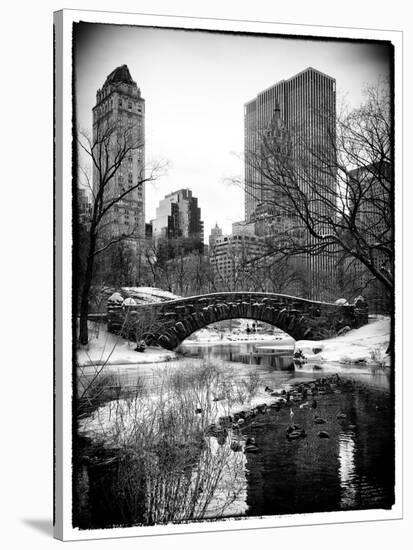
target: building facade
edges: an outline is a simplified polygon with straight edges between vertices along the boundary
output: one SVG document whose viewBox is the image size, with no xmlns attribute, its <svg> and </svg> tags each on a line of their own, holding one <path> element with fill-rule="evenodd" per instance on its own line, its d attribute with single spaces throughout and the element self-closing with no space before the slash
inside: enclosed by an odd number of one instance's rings
<svg viewBox="0 0 413 550">
<path fill-rule="evenodd" d="M 105 184 L 103 202 L 108 205 L 115 197 L 123 197 L 107 211 L 100 235 L 105 240 L 111 240 L 124 236 L 126 240 L 135 245 L 145 238 L 145 184 L 140 182 L 144 179 L 145 153 L 145 101 L 137 84 L 132 78 L 127 65 L 122 65 L 109 74 L 102 87 L 96 94 L 96 104 L 93 108 L 93 144 L 105 143 L 105 150 L 100 158 L 102 165 L 105 161 L 109 167 L 113 167 L 114 176 Z M 95 197 L 102 185 L 102 169 L 93 166 L 93 186 Z"/>
<path fill-rule="evenodd" d="M 258 94 L 256 98 L 246 103 L 244 108 L 245 196 L 245 222 L 255 222 L 258 236 L 275 237 L 289 231 L 293 231 L 310 246 L 312 238 L 299 221 L 291 212 L 283 212 L 282 201 L 275 181 L 268 181 L 262 175 L 259 163 L 274 162 L 266 158 L 263 147 L 264 140 L 272 141 L 273 150 L 276 143 L 278 154 L 287 156 L 303 193 L 312 198 L 311 183 L 318 182 L 320 192 L 334 196 L 336 187 L 336 178 L 333 172 L 329 174 L 311 161 L 305 166 L 305 157 L 306 149 L 321 149 L 325 158 L 330 159 L 334 166 L 334 148 L 336 117 L 336 88 L 335 79 L 311 67 L 288 79 L 281 81 Z M 308 298 L 323 299 L 323 288 L 333 281 L 333 263 L 327 253 L 312 256 L 308 255 L 300 259 L 306 262 L 310 280 L 307 288 L 311 289 Z M 325 202 L 314 199 L 311 207 L 319 209 L 318 219 L 329 216 Z"/>
<path fill-rule="evenodd" d="M 81 224 L 87 226 L 90 224 L 91 208 L 91 203 L 89 195 L 85 188 L 78 187 L 77 192 L 77 203 L 79 220 Z"/>
<path fill-rule="evenodd" d="M 201 251 L 203 250 L 204 229 L 203 221 L 201 219 L 201 210 L 198 204 L 198 199 L 192 195 L 191 189 L 182 189 L 166 195 L 160 202 L 156 210 L 156 218 L 151 221 L 153 237 L 155 241 L 164 240 L 185 240 L 189 247 L 191 240 L 194 248 Z"/>
<path fill-rule="evenodd" d="M 356 201 L 357 207 L 353 203 L 350 207 L 355 213 L 357 227 L 365 242 L 366 249 L 370 249 L 369 259 L 378 271 L 383 271 L 393 277 L 394 267 L 390 254 L 384 251 L 394 250 L 393 216 L 391 194 L 393 183 L 392 167 L 388 162 L 384 162 L 366 165 L 350 171 L 348 175 L 351 201 Z M 388 313 L 391 309 L 392 297 L 381 282 L 373 276 L 364 264 L 355 259 L 345 258 L 343 263 L 345 271 L 355 281 L 350 281 L 351 287 L 364 295 L 368 301 L 370 310 L 379 313 Z"/>
<path fill-rule="evenodd" d="M 264 244 L 263 240 L 247 231 L 241 232 L 239 231 L 231 235 L 222 235 L 222 230 L 220 235 L 215 234 L 210 236 L 209 259 L 212 274 L 216 290 L 223 291 L 248 290 L 255 290 L 252 279 L 250 276 L 250 270 L 253 269 L 251 262 L 262 254 L 264 249 Z"/>
<path fill-rule="evenodd" d="M 214 244 L 215 244 L 215 240 L 223 235 L 222 229 L 219 227 L 217 223 L 216 224 L 211 230 L 211 232 L 209 236 L 209 249 L 213 248 Z"/>
<path fill-rule="evenodd" d="M 244 106 L 244 149 L 246 158 L 245 165 L 245 220 L 249 221 L 259 203 L 265 199 L 261 177 L 248 158 L 252 155 L 259 153 L 263 139 L 276 113 L 278 121 L 273 124 L 276 131 L 282 134 L 284 140 L 288 133 L 290 136 L 298 131 L 312 141 L 323 141 L 326 145 L 331 147 L 326 138 L 335 133 L 336 103 L 336 86 L 335 79 L 311 67 L 286 80 L 283 80 L 261 92 Z M 294 146 L 291 154 L 294 155 Z"/>
</svg>

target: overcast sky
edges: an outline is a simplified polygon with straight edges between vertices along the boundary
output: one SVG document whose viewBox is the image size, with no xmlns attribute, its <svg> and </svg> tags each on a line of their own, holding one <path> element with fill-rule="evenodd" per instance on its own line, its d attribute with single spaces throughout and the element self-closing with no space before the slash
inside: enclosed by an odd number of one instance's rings
<svg viewBox="0 0 413 550">
<path fill-rule="evenodd" d="M 167 175 L 157 182 L 146 186 L 146 222 L 155 217 L 155 211 L 160 199 L 170 192 L 183 188 L 190 188 L 198 200 L 205 226 L 205 238 L 207 242 L 211 227 L 217 222 L 227 234 L 231 231 L 231 223 L 244 218 L 244 198 L 241 190 L 227 184 L 226 178 L 243 175 L 243 104 L 253 98 L 262 90 L 311 66 L 335 78 L 337 83 L 337 102 L 343 97 L 354 107 L 362 101 L 362 90 L 366 85 L 377 83 L 378 79 L 389 75 L 389 59 L 387 46 L 374 43 L 281 38 L 97 24 L 81 24 L 81 31 L 78 35 L 75 52 L 77 120 L 80 127 L 90 130 L 92 126 L 92 108 L 96 101 L 96 90 L 102 86 L 108 74 L 118 66 L 126 63 L 146 102 L 146 160 L 168 159 L 170 165 Z"/>
</svg>

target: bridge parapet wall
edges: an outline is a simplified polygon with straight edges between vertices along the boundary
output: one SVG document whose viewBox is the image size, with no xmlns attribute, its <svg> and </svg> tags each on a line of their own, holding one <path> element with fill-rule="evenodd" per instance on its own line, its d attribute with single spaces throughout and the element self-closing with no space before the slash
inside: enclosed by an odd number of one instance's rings
<svg viewBox="0 0 413 550">
<path fill-rule="evenodd" d="M 168 349 L 173 349 L 194 332 L 212 323 L 228 319 L 245 318 L 268 323 L 288 333 L 295 339 L 319 340 L 334 335 L 343 327 L 357 328 L 368 322 L 368 307 L 364 299 L 360 297 L 352 304 L 335 304 L 313 301 L 284 295 L 242 292 L 235 293 L 218 293 L 179 299 L 167 302 L 135 306 L 108 306 L 108 330 L 120 332 L 131 338 L 136 338 L 136 328 L 139 319 L 140 325 L 146 323 L 147 329 L 143 336 L 148 343 L 157 343 Z"/>
</svg>

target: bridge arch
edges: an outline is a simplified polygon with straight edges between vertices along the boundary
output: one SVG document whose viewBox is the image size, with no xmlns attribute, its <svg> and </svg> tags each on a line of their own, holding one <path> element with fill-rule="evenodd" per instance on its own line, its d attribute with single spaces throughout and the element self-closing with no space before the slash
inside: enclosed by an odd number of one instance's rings
<svg viewBox="0 0 413 550">
<path fill-rule="evenodd" d="M 293 328 L 289 328 L 287 314 L 285 317 L 285 322 L 276 323 L 272 321 L 262 319 L 255 315 L 250 315 L 246 314 L 240 317 L 238 314 L 230 315 L 217 315 L 213 321 L 204 318 L 209 314 L 205 312 L 201 317 L 198 313 L 195 320 L 194 318 L 178 321 L 167 329 L 164 333 L 159 335 L 156 341 L 161 346 L 171 350 L 177 347 L 194 333 L 201 329 L 206 328 L 212 324 L 222 321 L 234 319 L 246 319 L 257 322 L 264 322 L 283 331 L 296 340 L 299 339 L 299 335 L 303 332 Z"/>
<path fill-rule="evenodd" d="M 242 318 L 265 322 L 285 332 L 296 340 L 302 339 L 317 340 L 330 336 L 345 326 L 356 328 L 368 322 L 368 310 L 366 302 L 361 298 L 353 304 L 333 304 L 278 294 L 246 292 L 225 292 L 177 299 L 161 303 L 126 306 L 108 306 L 108 329 L 114 331 L 125 325 L 125 318 L 136 319 L 131 324 L 139 322 L 145 324 L 144 318 L 155 322 L 148 323 L 144 338 L 149 343 L 156 343 L 169 350 L 173 350 L 194 332 L 213 323 L 230 319 Z"/>
</svg>

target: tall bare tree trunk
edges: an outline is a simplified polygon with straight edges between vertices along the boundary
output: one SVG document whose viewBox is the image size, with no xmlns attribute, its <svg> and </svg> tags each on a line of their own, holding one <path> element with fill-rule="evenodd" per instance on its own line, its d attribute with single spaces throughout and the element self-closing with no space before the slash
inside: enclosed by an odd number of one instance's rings
<svg viewBox="0 0 413 550">
<path fill-rule="evenodd" d="M 89 248 L 86 266 L 86 270 L 81 294 L 79 332 L 79 340 L 80 344 L 85 345 L 88 343 L 88 325 L 89 303 L 89 297 L 92 281 L 94 264 L 96 243 L 96 235 L 95 230 L 91 228 Z"/>
</svg>

